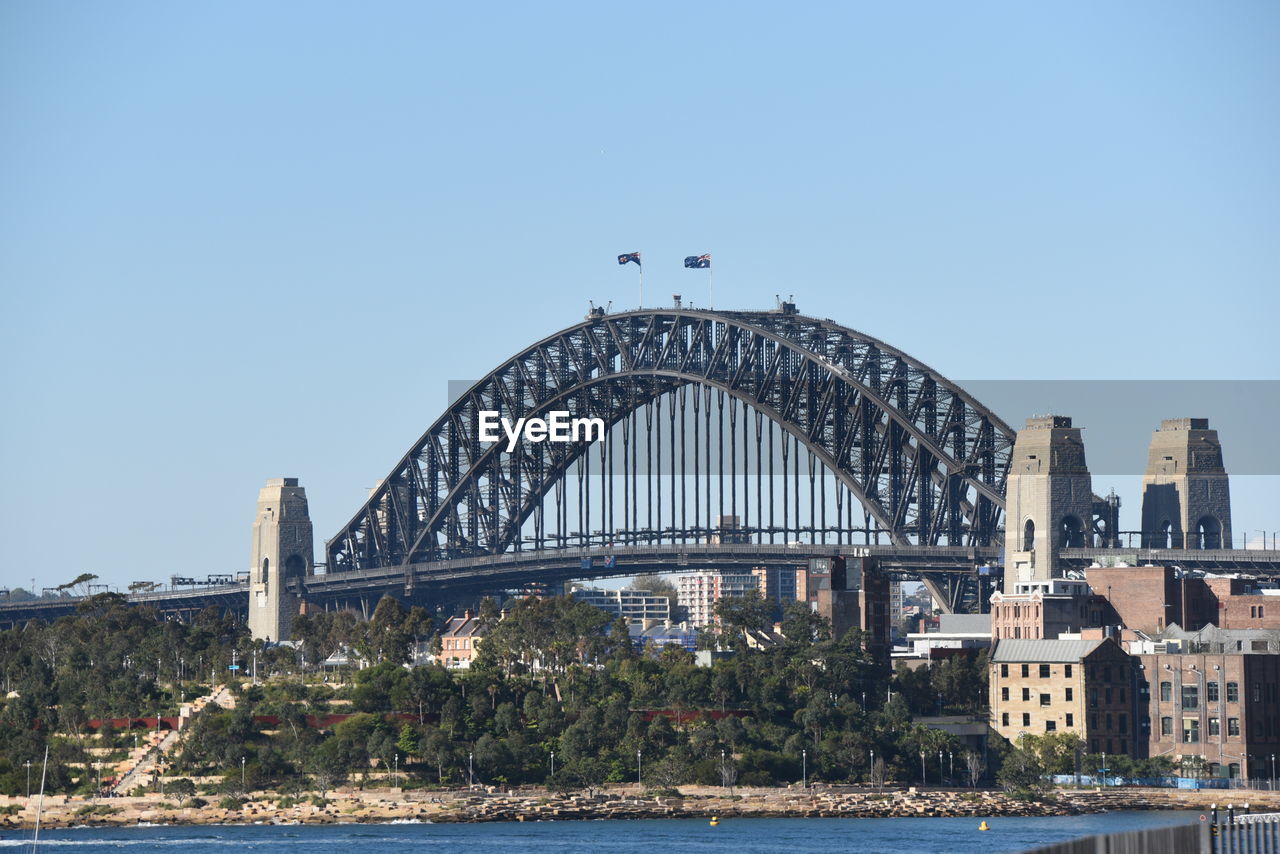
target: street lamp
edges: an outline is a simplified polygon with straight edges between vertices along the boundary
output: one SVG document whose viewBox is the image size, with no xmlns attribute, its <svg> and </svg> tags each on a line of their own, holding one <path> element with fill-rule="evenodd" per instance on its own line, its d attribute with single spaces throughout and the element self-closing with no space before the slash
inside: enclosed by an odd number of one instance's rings
<svg viewBox="0 0 1280 854">
<path fill-rule="evenodd" d="M 942 760 L 943 753 L 940 749 L 938 752 L 939 769 L 940 779 L 940 786 L 945 784 L 943 779 L 944 773 L 943 765 Z"/>
<path fill-rule="evenodd" d="M 473 771 L 473 752 L 469 752 L 468 757 L 469 789 L 473 787 L 473 782 L 474 778 Z"/>
<path fill-rule="evenodd" d="M 30 786 L 31 788 L 30 780 L 31 766 L 32 764 L 30 760 L 25 761 L 25 766 L 27 770 L 27 799 L 30 800 Z"/>
<path fill-rule="evenodd" d="M 1271 788 L 1274 792 L 1276 785 L 1276 754 L 1270 754 L 1271 770 Z"/>
<path fill-rule="evenodd" d="M 807 789 L 807 749 L 802 749 L 802 786 Z"/>
<path fill-rule="evenodd" d="M 397 785 L 398 781 L 398 753 L 393 755 L 393 788 Z"/>
<path fill-rule="evenodd" d="M 241 759 L 242 779 L 242 790 L 245 789 L 246 782 L 245 773 L 245 765 L 246 759 L 243 755 Z"/>
<path fill-rule="evenodd" d="M 721 752 L 721 761 L 720 766 L 722 781 L 722 785 L 727 785 L 726 780 L 725 750 L 722 747 Z M 1273 756 L 1273 766 L 1274 764 L 1274 754 Z"/>
<path fill-rule="evenodd" d="M 868 782 L 870 782 L 870 778 L 874 775 L 875 755 L 874 749 L 870 749 L 870 758 L 868 770 Z"/>
<path fill-rule="evenodd" d="M 555 752 L 551 750 L 550 755 L 550 776 L 554 779 L 555 768 L 554 766 Z"/>
<path fill-rule="evenodd" d="M 641 749 L 637 749 L 636 753 L 637 759 L 637 784 L 641 786 Z"/>
<path fill-rule="evenodd" d="M 925 754 L 924 750 L 920 750 L 920 755 L 922 778 L 922 785 L 926 784 L 925 767 Z"/>
</svg>

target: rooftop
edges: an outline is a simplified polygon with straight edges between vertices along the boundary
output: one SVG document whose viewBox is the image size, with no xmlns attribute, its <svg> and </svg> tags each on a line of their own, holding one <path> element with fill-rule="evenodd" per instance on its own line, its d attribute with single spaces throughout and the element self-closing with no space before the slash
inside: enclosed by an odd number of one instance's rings
<svg viewBox="0 0 1280 854">
<path fill-rule="evenodd" d="M 997 645 L 994 653 L 991 658 L 991 662 L 1046 663 L 1075 663 L 1088 656 L 1106 640 L 1032 640 L 1002 639 Z"/>
</svg>

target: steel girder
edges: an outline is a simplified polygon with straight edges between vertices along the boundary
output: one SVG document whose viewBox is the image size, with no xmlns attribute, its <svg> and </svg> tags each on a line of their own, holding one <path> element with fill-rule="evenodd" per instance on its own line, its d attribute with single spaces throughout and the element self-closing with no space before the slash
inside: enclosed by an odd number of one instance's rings
<svg viewBox="0 0 1280 854">
<path fill-rule="evenodd" d="M 899 544 L 997 545 L 1014 430 L 960 388 L 904 352 L 830 321 L 784 312 L 735 312 L 676 309 L 597 315 L 540 341 L 501 365 L 455 401 L 393 468 L 351 520 L 326 546 L 329 573 L 502 553 L 518 542 L 523 523 L 590 446 L 585 443 L 522 443 L 508 454 L 503 442 L 482 446 L 478 436 L 478 412 L 492 409 L 513 420 L 567 409 L 576 417 L 600 417 L 611 427 L 645 404 L 684 385 L 709 386 L 739 398 L 791 433 L 855 495 L 870 515 Z"/>
</svg>

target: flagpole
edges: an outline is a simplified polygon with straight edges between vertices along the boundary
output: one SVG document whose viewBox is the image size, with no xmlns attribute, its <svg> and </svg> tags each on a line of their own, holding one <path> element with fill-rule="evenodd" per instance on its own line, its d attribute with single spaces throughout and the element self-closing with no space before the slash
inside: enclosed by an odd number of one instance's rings
<svg viewBox="0 0 1280 854">
<path fill-rule="evenodd" d="M 709 282 L 709 300 L 708 309 L 714 309 L 713 290 L 713 278 L 714 268 L 709 264 L 708 268 Z"/>
<path fill-rule="evenodd" d="M 643 295 L 643 269 L 642 264 L 638 264 L 639 272 L 639 281 L 640 303 L 639 307 L 643 309 L 643 304 L 644 300 Z"/>
</svg>

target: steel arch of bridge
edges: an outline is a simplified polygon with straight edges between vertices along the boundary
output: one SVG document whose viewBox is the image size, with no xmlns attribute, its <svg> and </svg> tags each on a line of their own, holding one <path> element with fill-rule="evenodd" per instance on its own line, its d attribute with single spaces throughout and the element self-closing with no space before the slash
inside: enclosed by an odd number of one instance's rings
<svg viewBox="0 0 1280 854">
<path fill-rule="evenodd" d="M 576 417 L 600 417 L 611 428 L 655 399 L 689 385 L 717 390 L 745 403 L 789 433 L 837 477 L 896 544 L 997 546 L 1014 431 L 960 388 L 904 352 L 833 322 L 784 311 L 754 312 L 671 309 L 590 315 L 585 321 L 543 339 L 502 364 L 455 401 L 402 458 L 346 526 L 326 544 L 328 573 L 369 569 L 501 553 L 518 544 L 523 524 L 590 446 L 586 443 L 521 443 L 509 454 L 503 442 L 483 445 L 478 436 L 478 412 L 492 409 L 513 420 L 567 409 Z"/>
</svg>

